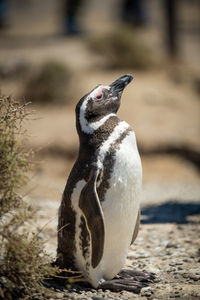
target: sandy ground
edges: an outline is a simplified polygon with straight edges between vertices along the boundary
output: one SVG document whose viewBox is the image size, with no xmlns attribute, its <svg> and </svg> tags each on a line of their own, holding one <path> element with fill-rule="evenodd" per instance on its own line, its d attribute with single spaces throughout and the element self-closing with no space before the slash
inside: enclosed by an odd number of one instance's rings
<svg viewBox="0 0 200 300">
<path fill-rule="evenodd" d="M 200 279 L 200 187 L 199 164 L 200 145 L 199 96 L 194 87 L 195 78 L 199 71 L 197 43 L 195 36 L 186 34 L 181 36 L 181 59 L 175 65 L 166 61 L 158 68 L 144 72 L 132 70 L 114 71 L 110 70 L 106 71 L 100 68 L 101 58 L 91 53 L 88 49 L 83 38 L 68 38 L 57 35 L 58 25 L 57 19 L 44 18 L 42 27 L 38 21 L 40 14 L 37 7 L 30 20 L 35 25 L 30 28 L 24 26 L 29 20 L 25 17 L 19 20 L 19 15 L 12 12 L 14 26 L 9 28 L 0 37 L 0 67 L 6 69 L 12 74 L 17 64 L 22 62 L 35 67 L 48 59 L 60 60 L 73 70 L 73 100 L 70 105 L 56 106 L 34 106 L 36 120 L 29 121 L 25 124 L 28 131 L 27 141 L 30 147 L 37 151 L 36 160 L 36 167 L 30 178 L 28 185 L 24 189 L 26 199 L 38 207 L 37 217 L 38 221 L 36 225 L 38 229 L 43 228 L 40 236 L 46 240 L 45 248 L 54 258 L 56 253 L 57 212 L 67 177 L 76 158 L 78 147 L 78 140 L 75 127 L 75 119 L 74 110 L 76 102 L 86 93 L 99 83 L 108 84 L 124 73 L 134 73 L 135 81 L 128 87 L 124 93 L 119 114 L 121 118 L 127 121 L 135 129 L 143 165 L 143 190 L 141 202 L 142 216 L 139 234 L 135 244 L 131 246 L 127 260 L 127 266 L 136 269 L 155 273 L 157 278 L 149 287 L 141 291 L 140 296 L 127 292 L 113 293 L 109 291 L 87 289 L 77 292 L 73 290 L 61 292 L 58 288 L 52 299 L 148 299 L 200 299 L 200 291 L 199 287 Z M 87 13 L 88 19 L 82 16 L 86 29 L 93 31 L 106 31 L 117 22 L 116 16 L 111 18 L 112 0 L 105 14 L 98 0 L 94 1 Z M 23 95 L 23 90 L 25 78 L 14 76 L 1 81 L 0 88 L 4 94 Z M 161 37 L 162 31 L 157 34 L 162 19 L 158 18 L 155 22 L 152 22 L 144 36 L 150 36 L 154 48 L 158 50 L 158 59 L 166 59 L 166 53 L 160 54 L 162 47 Z M 49 12 L 41 5 L 41 13 L 43 17 Z M 51 15 L 54 8 L 54 1 L 49 1 L 53 4 L 49 8 Z M 159 2 L 153 1 L 152 7 Z"/>
</svg>

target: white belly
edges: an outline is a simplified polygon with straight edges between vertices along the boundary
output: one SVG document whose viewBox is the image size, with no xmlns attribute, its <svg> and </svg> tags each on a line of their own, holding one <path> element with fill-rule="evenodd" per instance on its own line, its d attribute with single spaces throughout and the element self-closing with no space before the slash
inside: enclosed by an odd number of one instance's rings
<svg viewBox="0 0 200 300">
<path fill-rule="evenodd" d="M 142 170 L 140 157 L 137 148 L 135 136 L 134 132 L 130 132 L 128 136 L 124 139 L 116 153 L 116 158 L 114 168 L 110 180 L 110 187 L 106 193 L 104 202 L 102 203 L 102 207 L 104 215 L 105 225 L 105 241 L 103 257 L 99 265 L 94 270 L 90 265 L 89 274 L 86 275 L 88 280 L 94 287 L 98 286 L 99 282 L 103 280 L 112 279 L 120 270 L 124 266 L 136 222 L 139 208 L 140 195 L 142 179 Z M 77 264 L 84 272 L 84 266 L 86 262 L 80 258 L 80 252 L 77 248 Z M 80 189 L 84 184 L 82 180 L 79 185 Z M 78 229 L 78 223 L 77 225 L 77 231 Z"/>
<path fill-rule="evenodd" d="M 138 152 L 135 139 L 135 135 L 132 131 L 123 141 L 119 149 L 116 154 L 116 160 L 112 176 L 110 182 L 110 188 L 106 194 L 105 200 L 102 205 L 105 221 L 105 240 L 104 253 L 101 264 L 101 268 L 105 279 L 112 279 L 120 270 L 124 266 L 136 222 L 139 208 L 141 186 L 142 180 L 142 172 L 141 161 Z"/>
</svg>

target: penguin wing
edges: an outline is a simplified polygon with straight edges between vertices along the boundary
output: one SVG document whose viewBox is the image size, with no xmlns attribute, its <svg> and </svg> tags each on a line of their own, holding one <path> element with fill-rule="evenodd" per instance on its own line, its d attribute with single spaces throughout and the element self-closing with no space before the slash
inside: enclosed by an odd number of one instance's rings
<svg viewBox="0 0 200 300">
<path fill-rule="evenodd" d="M 96 268 L 102 258 L 104 246 L 104 238 L 105 234 L 103 213 L 99 199 L 96 189 L 96 184 L 97 178 L 99 174 L 99 169 L 93 167 L 90 173 L 90 176 L 88 181 L 82 190 L 80 196 L 79 202 L 79 206 L 82 211 L 85 218 L 88 230 L 90 234 L 92 247 L 92 255 L 91 259 L 92 267 Z"/>
<path fill-rule="evenodd" d="M 139 209 L 138 214 L 135 226 L 133 233 L 133 234 L 131 243 L 132 245 L 135 240 L 138 234 L 140 222 L 140 211 Z"/>
</svg>

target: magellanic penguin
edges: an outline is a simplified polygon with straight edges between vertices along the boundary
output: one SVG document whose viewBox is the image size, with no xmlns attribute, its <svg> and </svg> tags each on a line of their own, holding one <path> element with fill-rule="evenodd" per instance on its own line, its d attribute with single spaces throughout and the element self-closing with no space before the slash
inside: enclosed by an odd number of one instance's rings
<svg viewBox="0 0 200 300">
<path fill-rule="evenodd" d="M 124 75 L 109 85 L 99 85 L 81 99 L 76 106 L 76 124 L 80 145 L 78 157 L 67 181 L 59 211 L 57 263 L 60 267 L 81 271 L 88 282 L 95 288 L 105 286 L 105 282 L 113 279 L 124 265 L 129 247 L 137 235 L 139 223 L 139 216 L 140 196 L 142 181 L 142 170 L 141 161 L 137 147 L 135 133 L 125 121 L 121 121 L 116 114 L 120 106 L 120 101 L 123 90 L 134 78 L 130 75 Z"/>
</svg>

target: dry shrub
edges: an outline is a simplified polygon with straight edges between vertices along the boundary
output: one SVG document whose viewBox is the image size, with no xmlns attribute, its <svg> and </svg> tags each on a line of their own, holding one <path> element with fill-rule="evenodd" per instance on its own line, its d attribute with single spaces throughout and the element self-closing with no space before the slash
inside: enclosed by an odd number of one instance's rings
<svg viewBox="0 0 200 300">
<path fill-rule="evenodd" d="M 35 102 L 42 104 L 55 103 L 53 104 L 68 103 L 69 101 L 69 89 L 70 84 L 71 72 L 65 65 L 59 62 L 53 61 L 48 61 L 43 64 L 36 73 L 32 75 L 29 79 L 26 84 L 24 93 L 25 97 L 34 103 Z"/>
<path fill-rule="evenodd" d="M 122 69 L 123 68 L 146 69 L 152 66 L 153 62 L 152 59 L 152 55 L 150 49 L 140 41 L 137 34 L 132 29 L 126 28 L 119 28 L 111 32 L 104 35 L 94 37 L 89 40 L 88 44 L 91 49 L 97 53 L 102 55 L 106 60 L 106 65 L 111 68 L 118 68 Z"/>
<path fill-rule="evenodd" d="M 27 224 L 33 216 L 33 210 L 29 205 L 25 203 L 22 197 L 19 193 L 19 189 L 26 181 L 26 172 L 31 169 L 32 153 L 27 151 L 23 146 L 22 138 L 24 134 L 22 127 L 24 120 L 28 117 L 29 113 L 26 108 L 26 105 L 21 105 L 9 97 L 0 96 L 0 241 L 0 299 L 35 299 L 42 295 L 44 289 L 39 283 L 47 276 L 53 275 L 56 270 L 48 265 L 49 258 L 43 250 L 43 244 L 38 238 L 36 233 L 29 232 Z"/>
</svg>

